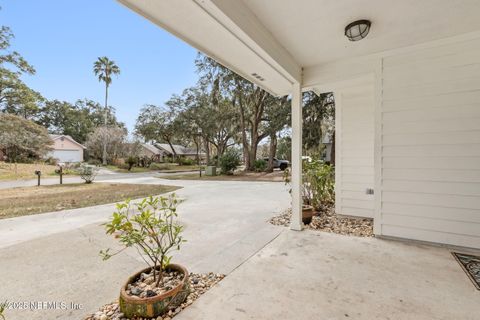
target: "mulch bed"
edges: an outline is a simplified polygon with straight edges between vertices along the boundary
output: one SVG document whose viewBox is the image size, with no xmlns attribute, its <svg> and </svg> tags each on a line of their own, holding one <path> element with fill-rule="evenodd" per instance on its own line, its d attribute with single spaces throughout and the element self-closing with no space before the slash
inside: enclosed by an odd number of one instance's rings
<svg viewBox="0 0 480 320">
<path fill-rule="evenodd" d="M 133 318 L 129 320 L 149 320 L 151 319 L 162 320 L 170 320 L 184 309 L 190 305 L 203 294 L 224 278 L 226 276 L 222 274 L 207 273 L 209 274 L 202 274 L 190 273 L 189 279 L 190 281 L 192 291 L 183 304 L 179 307 L 170 309 L 165 315 L 154 318 Z M 101 308 L 97 312 L 86 317 L 84 320 L 128 320 L 128 319 L 124 317 L 119 308 L 118 301 L 116 302 L 105 305 Z"/>
<path fill-rule="evenodd" d="M 312 218 L 312 222 L 304 227 L 307 229 L 328 232 L 344 235 L 363 237 L 373 237 L 373 219 L 367 218 L 343 217 L 336 214 L 333 207 L 328 207 Z M 274 225 L 288 227 L 291 219 L 291 209 L 289 209 L 280 215 L 272 218 L 269 222 Z"/>
</svg>

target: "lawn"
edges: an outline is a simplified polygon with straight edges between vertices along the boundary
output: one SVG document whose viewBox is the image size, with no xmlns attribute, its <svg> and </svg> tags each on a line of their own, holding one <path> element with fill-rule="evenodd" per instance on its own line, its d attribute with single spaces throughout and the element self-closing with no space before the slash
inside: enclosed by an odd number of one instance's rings
<svg viewBox="0 0 480 320">
<path fill-rule="evenodd" d="M 55 175 L 55 170 L 58 167 L 54 165 L 48 165 L 44 163 L 36 163 L 28 164 L 20 163 L 15 165 L 10 163 L 0 162 L 0 180 L 5 180 L 28 179 L 36 179 L 35 171 L 39 169 L 42 173 L 42 176 L 51 176 Z"/>
<path fill-rule="evenodd" d="M 225 175 L 209 176 L 205 176 L 203 172 L 201 179 L 198 173 L 181 174 L 169 176 L 165 176 L 159 177 L 163 179 L 174 180 L 192 180 L 215 181 L 258 181 L 279 182 L 283 182 L 283 171 L 274 171 L 273 173 L 241 172 L 237 172 L 233 175 Z"/>
<path fill-rule="evenodd" d="M 127 169 L 119 168 L 118 166 L 110 165 L 106 166 L 106 168 L 116 172 L 120 172 L 125 173 L 129 172 L 134 173 L 149 172 L 155 171 L 154 172 L 170 173 L 181 172 L 185 171 L 185 172 L 197 170 L 199 169 L 197 165 L 186 165 L 180 166 L 176 164 L 168 163 L 160 163 L 151 168 L 139 167 L 135 166 L 129 171 Z"/>
<path fill-rule="evenodd" d="M 176 190 L 179 188 L 174 186 L 152 185 L 124 184 L 98 183 L 91 184 L 69 184 L 34 187 L 26 187 L 6 189 L 0 189 L 0 219 L 29 215 L 62 210 L 67 209 L 79 208 L 122 201 L 128 198 L 139 198 L 151 195 L 157 195 Z"/>
</svg>

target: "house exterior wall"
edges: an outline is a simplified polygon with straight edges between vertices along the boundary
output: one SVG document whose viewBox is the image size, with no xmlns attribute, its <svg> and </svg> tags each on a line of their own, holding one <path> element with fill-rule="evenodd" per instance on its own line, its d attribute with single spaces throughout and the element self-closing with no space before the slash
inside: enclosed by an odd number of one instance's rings
<svg viewBox="0 0 480 320">
<path fill-rule="evenodd" d="M 374 185 L 374 111 L 375 107 L 374 86 L 373 81 L 365 85 L 339 89 L 335 92 L 336 116 L 336 212 L 343 215 L 367 217 L 374 217 L 374 196 L 366 193 L 366 189 L 373 189 Z"/>
<path fill-rule="evenodd" d="M 377 115 L 377 141 L 377 191 L 378 203 L 376 217 L 376 234 L 463 246 L 480 248 L 480 37 L 472 39 L 461 39 L 447 43 L 442 43 L 384 57 L 381 64 L 380 95 L 379 111 Z"/>
<path fill-rule="evenodd" d="M 66 138 L 65 137 L 62 142 L 61 140 L 63 139 L 60 138 L 54 140 L 53 149 L 58 150 L 78 150 L 83 152 L 83 148 L 81 147 L 77 144 L 73 142 Z"/>
<path fill-rule="evenodd" d="M 58 138 L 53 140 L 52 151 L 48 153 L 47 157 L 52 157 L 59 160 L 61 162 L 83 162 L 84 158 L 84 151 L 82 147 L 68 139 L 69 138 L 64 138 L 62 142 L 62 138 Z"/>
</svg>

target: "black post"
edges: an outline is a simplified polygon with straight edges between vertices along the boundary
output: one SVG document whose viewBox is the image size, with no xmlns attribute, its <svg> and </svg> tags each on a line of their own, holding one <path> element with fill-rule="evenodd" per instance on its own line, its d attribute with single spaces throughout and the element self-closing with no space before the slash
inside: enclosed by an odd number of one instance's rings
<svg viewBox="0 0 480 320">
<path fill-rule="evenodd" d="M 40 186 L 41 184 L 41 171 L 37 170 L 36 169 L 35 173 L 37 176 L 37 186 Z"/>
</svg>

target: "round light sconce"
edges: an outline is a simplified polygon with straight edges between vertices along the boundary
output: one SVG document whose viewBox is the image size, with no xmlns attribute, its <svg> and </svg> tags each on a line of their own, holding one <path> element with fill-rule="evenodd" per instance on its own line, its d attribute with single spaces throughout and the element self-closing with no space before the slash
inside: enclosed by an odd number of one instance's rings
<svg viewBox="0 0 480 320">
<path fill-rule="evenodd" d="M 348 24 L 345 28 L 345 36 L 351 41 L 358 41 L 364 38 L 368 35 L 371 26 L 371 22 L 368 20 L 358 20 Z"/>
</svg>

